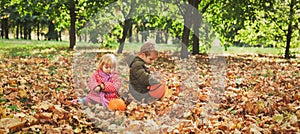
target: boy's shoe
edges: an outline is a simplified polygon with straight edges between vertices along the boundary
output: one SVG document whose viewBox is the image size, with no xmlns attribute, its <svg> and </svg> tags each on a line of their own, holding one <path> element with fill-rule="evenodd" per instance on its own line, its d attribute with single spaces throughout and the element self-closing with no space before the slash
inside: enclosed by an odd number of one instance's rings
<svg viewBox="0 0 300 134">
<path fill-rule="evenodd" d="M 133 100 L 131 97 L 132 96 L 127 95 L 123 97 L 119 97 L 122 99 L 123 99 L 127 107 Z"/>
</svg>

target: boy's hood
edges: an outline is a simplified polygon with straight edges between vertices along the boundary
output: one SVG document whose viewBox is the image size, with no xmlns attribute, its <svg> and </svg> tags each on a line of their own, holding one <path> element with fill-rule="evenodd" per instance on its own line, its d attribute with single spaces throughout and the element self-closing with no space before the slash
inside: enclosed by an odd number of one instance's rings
<svg viewBox="0 0 300 134">
<path fill-rule="evenodd" d="M 136 56 L 133 54 L 132 54 L 128 56 L 127 63 L 129 67 L 130 67 Z"/>
</svg>

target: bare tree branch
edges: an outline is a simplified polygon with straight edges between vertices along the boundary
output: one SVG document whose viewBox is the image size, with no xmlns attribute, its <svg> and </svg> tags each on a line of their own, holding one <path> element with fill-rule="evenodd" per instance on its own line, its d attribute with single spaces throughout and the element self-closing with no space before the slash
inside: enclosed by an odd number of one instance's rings
<svg viewBox="0 0 300 134">
<path fill-rule="evenodd" d="M 278 27 L 280 29 L 284 32 L 288 31 L 286 30 L 285 30 L 277 23 L 276 18 L 272 17 L 272 16 L 267 10 L 266 12 L 267 14 L 271 19 Z"/>
</svg>

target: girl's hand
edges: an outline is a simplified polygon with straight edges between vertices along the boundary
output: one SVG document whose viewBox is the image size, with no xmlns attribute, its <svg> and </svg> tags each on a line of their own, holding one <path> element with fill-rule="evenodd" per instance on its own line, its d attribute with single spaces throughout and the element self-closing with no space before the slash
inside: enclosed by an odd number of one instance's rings
<svg viewBox="0 0 300 134">
<path fill-rule="evenodd" d="M 99 85 L 102 91 L 104 90 L 105 86 L 102 82 L 100 85 Z"/>
<path fill-rule="evenodd" d="M 95 92 L 100 92 L 101 91 L 101 87 L 100 86 L 96 86 L 94 89 Z"/>
<path fill-rule="evenodd" d="M 105 87 L 103 83 L 99 84 L 101 85 L 96 86 L 94 90 L 95 92 L 99 92 L 103 91 Z"/>
</svg>

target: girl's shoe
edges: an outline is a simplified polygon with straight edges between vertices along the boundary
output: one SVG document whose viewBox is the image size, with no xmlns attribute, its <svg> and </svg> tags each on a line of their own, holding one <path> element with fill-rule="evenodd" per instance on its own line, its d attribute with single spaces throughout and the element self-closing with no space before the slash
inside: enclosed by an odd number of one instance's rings
<svg viewBox="0 0 300 134">
<path fill-rule="evenodd" d="M 71 102 L 75 104 L 78 104 L 79 100 L 77 99 L 73 99 Z"/>
</svg>

